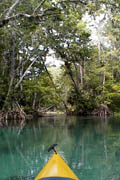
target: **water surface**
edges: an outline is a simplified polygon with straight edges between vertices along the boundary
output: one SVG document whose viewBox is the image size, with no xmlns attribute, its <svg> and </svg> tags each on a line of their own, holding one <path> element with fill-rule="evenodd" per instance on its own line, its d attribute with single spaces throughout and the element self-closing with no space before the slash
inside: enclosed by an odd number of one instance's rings
<svg viewBox="0 0 120 180">
<path fill-rule="evenodd" d="M 120 180 L 120 118 L 105 118 L 101 119 L 97 117 L 74 117 L 74 116 L 66 118 L 63 116 L 59 116 L 57 117 L 47 117 L 32 121 L 27 122 L 24 126 L 20 125 L 21 123 L 16 122 L 12 124 L 8 127 L 0 128 L 0 180 L 33 180 L 40 170 L 45 164 L 48 160 L 52 154 L 47 152 L 48 147 L 52 144 L 57 143 L 58 145 L 57 150 L 81 180 Z"/>
</svg>

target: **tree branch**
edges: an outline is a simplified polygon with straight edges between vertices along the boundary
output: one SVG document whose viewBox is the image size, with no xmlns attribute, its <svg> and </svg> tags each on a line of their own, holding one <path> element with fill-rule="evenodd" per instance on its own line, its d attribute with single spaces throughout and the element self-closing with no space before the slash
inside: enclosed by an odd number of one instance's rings
<svg viewBox="0 0 120 180">
<path fill-rule="evenodd" d="M 10 7 L 5 17 L 6 18 L 7 18 L 11 15 L 13 11 L 17 6 L 20 2 L 22 0 L 16 0 L 14 4 Z"/>
<path fill-rule="evenodd" d="M 57 3 L 60 3 L 58 4 L 66 2 L 75 3 L 80 3 L 84 5 L 87 5 L 87 3 L 80 0 L 63 0 Z"/>
<path fill-rule="evenodd" d="M 14 19 L 17 18 L 21 17 L 30 19 L 31 18 L 42 18 L 46 16 L 56 15 L 60 14 L 60 9 L 59 12 L 53 12 L 58 9 L 56 8 L 58 7 L 54 7 L 43 10 L 44 11 L 40 13 L 42 14 L 36 14 L 35 16 L 36 11 L 41 8 L 43 4 L 44 4 L 46 0 L 42 0 L 40 4 L 36 7 L 32 15 L 31 14 L 21 13 L 16 14 L 12 16 L 11 15 L 13 11 L 22 0 L 16 0 L 14 4 L 10 7 L 5 17 L 5 18 L 0 20 L 0 28 L 4 27 L 7 23 L 8 24 L 9 21 Z M 87 3 L 80 1 L 82 0 L 70 0 L 69 2 L 74 3 L 81 3 L 85 5 Z M 56 4 L 65 3 L 63 2 L 68 2 L 67 0 L 64 0 L 59 2 Z M 46 13 L 49 12 L 50 12 L 51 10 L 51 13 Z"/>
<path fill-rule="evenodd" d="M 52 13 L 54 12 L 48 13 L 45 12 L 52 10 L 51 11 L 54 9 L 55 11 L 55 8 L 50 8 L 52 9 L 47 9 L 41 14 L 33 15 L 27 14 L 19 13 L 10 17 L 4 19 L 0 21 L 0 28 L 1 28 L 7 24 L 8 24 L 9 21 L 14 19 L 17 18 L 21 17 L 30 19 L 31 18 L 41 18 L 41 19 L 46 16 L 52 16 L 60 14 L 60 10 L 59 12 Z"/>
<path fill-rule="evenodd" d="M 47 0 L 42 0 L 40 4 L 36 7 L 33 13 L 33 16 L 37 10 L 40 9 L 45 2 Z"/>
<path fill-rule="evenodd" d="M 49 72 L 46 65 L 45 66 L 45 62 L 43 65 L 44 65 L 45 70 L 48 75 L 48 76 L 52 83 L 55 90 L 57 91 L 56 85 L 55 85 L 54 81 Z M 61 96 L 62 95 L 58 92 L 57 92 L 59 97 L 60 97 L 61 101 L 62 101 L 66 111 L 66 114 L 68 112 L 68 108 L 65 102 Z"/>
<path fill-rule="evenodd" d="M 17 88 L 22 81 L 26 74 L 31 68 L 34 63 L 36 62 L 37 58 L 35 58 L 28 67 L 25 71 L 16 85 L 15 88 Z"/>
<path fill-rule="evenodd" d="M 57 7 L 54 7 L 43 10 L 44 11 L 40 14 L 36 14 L 35 16 L 35 12 L 42 7 L 42 6 L 45 2 L 47 0 L 42 0 L 40 4 L 36 7 L 32 15 L 31 14 L 21 13 L 15 14 L 17 15 L 9 16 L 11 15 L 13 11 L 22 0 L 16 0 L 14 4 L 10 7 L 5 17 L 5 18 L 0 20 L 0 28 L 4 27 L 7 23 L 8 24 L 9 21 L 14 19 L 17 18 L 21 17 L 30 19 L 31 18 L 42 18 L 46 16 L 56 15 L 60 14 L 60 9 L 59 12 L 56 12 L 54 13 L 55 10 L 57 10 Z M 86 5 L 86 3 L 79 0 L 70 0 L 69 2 L 74 3 L 81 3 L 85 5 Z M 68 2 L 67 0 L 64 0 L 59 2 L 56 4 L 65 3 L 63 2 Z M 51 10 L 51 13 L 46 13 L 49 12 L 50 12 Z"/>
</svg>

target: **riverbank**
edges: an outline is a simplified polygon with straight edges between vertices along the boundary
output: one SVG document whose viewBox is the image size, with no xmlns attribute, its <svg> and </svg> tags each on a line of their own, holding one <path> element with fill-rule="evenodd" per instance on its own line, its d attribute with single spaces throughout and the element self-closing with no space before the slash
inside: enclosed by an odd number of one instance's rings
<svg viewBox="0 0 120 180">
<path fill-rule="evenodd" d="M 19 107 L 19 109 L 13 110 L 1 110 L 0 113 L 0 120 L 18 120 L 16 119 L 20 120 L 21 119 L 26 120 L 35 119 L 33 118 L 38 119 L 40 117 L 49 117 L 58 115 L 62 114 L 69 115 L 74 115 L 85 116 L 89 115 L 102 117 L 107 116 L 109 116 L 113 114 L 113 113 L 107 106 L 102 104 L 99 108 L 89 111 L 85 110 L 87 111 L 80 110 L 74 111 L 69 110 L 66 112 L 57 110 L 51 111 L 50 110 L 48 111 L 32 110 L 34 109 L 25 111 L 23 109 Z"/>
</svg>

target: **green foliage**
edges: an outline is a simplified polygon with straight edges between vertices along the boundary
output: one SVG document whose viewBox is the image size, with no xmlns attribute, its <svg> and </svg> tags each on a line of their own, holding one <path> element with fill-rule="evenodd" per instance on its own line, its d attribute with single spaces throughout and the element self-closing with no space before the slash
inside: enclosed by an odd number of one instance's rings
<svg viewBox="0 0 120 180">
<path fill-rule="evenodd" d="M 22 16 L 17 16 L 9 21 L 4 27 L 0 28 L 0 98 L 1 109 L 6 101 L 11 107 L 11 97 L 14 96 L 23 107 L 37 108 L 42 107 L 47 107 L 56 104 L 61 108 L 63 104 L 63 99 L 69 110 L 80 112 L 90 112 L 104 104 L 110 107 L 114 111 L 119 111 L 120 107 L 119 104 L 120 96 L 119 92 L 120 76 L 120 55 L 119 51 L 120 39 L 120 19 L 119 10 L 120 2 L 112 0 L 89 1 L 87 0 L 82 2 L 64 1 L 45 1 L 41 7 L 34 11 L 40 4 L 41 0 L 33 1 L 35 0 L 26 1 L 24 0 L 13 10 L 12 15 L 19 14 L 19 13 L 28 15 L 26 17 Z M 87 24 L 82 19 L 86 13 L 90 15 L 94 18 L 103 15 L 107 17 L 105 21 L 103 31 L 100 35 L 105 37 L 107 41 L 105 44 L 100 38 L 100 47 L 92 45 L 90 38 L 90 32 L 87 28 Z M 63 61 L 62 69 L 56 71 L 56 75 L 48 68 L 52 78 L 52 81 L 46 72 L 45 66 L 47 55 L 52 50 L 55 54 L 55 56 Z M 7 0 L 0 2 L 0 12 L 1 14 L 0 19 L 3 20 L 9 8 L 13 5 L 15 1 L 10 1 Z M 22 79 L 17 88 L 16 85 L 22 77 Z M 39 16 L 44 14 L 44 16 L 40 18 Z M 35 59 L 35 63 L 31 64 Z"/>
<path fill-rule="evenodd" d="M 21 102 L 24 103 L 21 105 L 25 106 L 24 105 L 28 106 L 32 108 L 33 102 L 35 97 L 36 97 L 35 102 L 35 108 L 43 108 L 51 106 L 55 104 L 56 106 L 59 102 L 59 98 L 58 100 L 57 92 L 56 92 L 54 87 L 47 74 L 46 73 L 42 73 L 40 77 L 39 77 L 34 80 L 24 80 L 23 82 L 23 86 L 24 90 L 22 94 L 23 94 L 23 97 L 19 96 Z"/>
</svg>

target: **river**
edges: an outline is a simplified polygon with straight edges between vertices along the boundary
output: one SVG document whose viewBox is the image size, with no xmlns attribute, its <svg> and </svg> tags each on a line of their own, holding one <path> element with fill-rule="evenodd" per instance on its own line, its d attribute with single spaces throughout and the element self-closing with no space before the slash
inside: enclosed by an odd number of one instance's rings
<svg viewBox="0 0 120 180">
<path fill-rule="evenodd" d="M 85 117 L 73 116 L 69 117 L 61 116 L 55 117 L 45 117 L 38 120 L 33 120 L 28 122 L 23 126 L 21 126 L 16 123 L 9 125 L 9 127 L 0 128 L 0 180 L 33 180 L 40 170 L 45 164 L 53 153 L 46 152 L 50 145 L 57 143 L 58 145 L 56 149 L 81 180 L 120 180 L 120 118 L 118 117 L 115 118 L 111 117 L 107 118 L 91 117 Z"/>
</svg>

